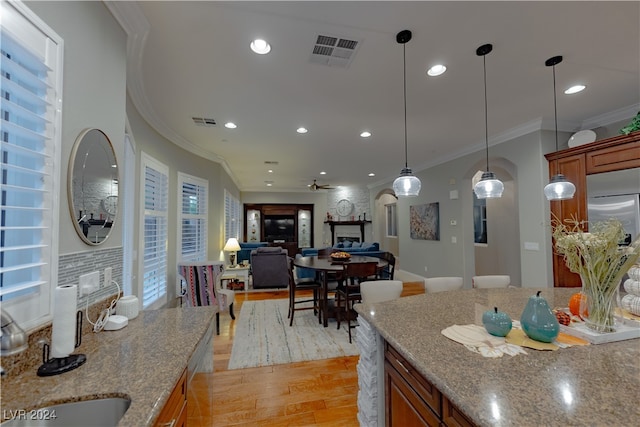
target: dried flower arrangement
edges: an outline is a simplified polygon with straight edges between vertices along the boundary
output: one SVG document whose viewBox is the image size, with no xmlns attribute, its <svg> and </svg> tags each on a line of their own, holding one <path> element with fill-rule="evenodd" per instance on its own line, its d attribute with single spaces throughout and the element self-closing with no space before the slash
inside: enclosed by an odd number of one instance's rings
<svg viewBox="0 0 640 427">
<path fill-rule="evenodd" d="M 582 291 L 586 296 L 588 312 L 587 326 L 600 332 L 610 332 L 614 330 L 614 323 L 613 314 L 615 306 L 615 297 L 622 278 L 629 269 L 640 257 L 640 235 L 628 246 L 622 246 L 618 244 L 624 240 L 625 234 L 622 223 L 615 219 L 589 224 L 590 232 L 583 232 L 581 227 L 582 223 L 574 218 L 562 222 L 556 218 L 553 223 L 553 237 L 555 241 L 555 252 L 563 256 L 569 270 L 580 275 L 583 283 Z"/>
</svg>

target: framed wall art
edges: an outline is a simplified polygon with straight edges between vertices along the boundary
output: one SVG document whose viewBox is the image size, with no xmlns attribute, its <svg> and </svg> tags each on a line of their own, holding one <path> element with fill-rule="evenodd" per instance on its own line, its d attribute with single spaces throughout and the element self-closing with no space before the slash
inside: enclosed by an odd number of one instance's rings
<svg viewBox="0 0 640 427">
<path fill-rule="evenodd" d="M 440 241 L 440 236 L 439 205 L 438 201 L 433 203 L 413 206 L 410 206 L 410 237 L 413 239 Z"/>
</svg>

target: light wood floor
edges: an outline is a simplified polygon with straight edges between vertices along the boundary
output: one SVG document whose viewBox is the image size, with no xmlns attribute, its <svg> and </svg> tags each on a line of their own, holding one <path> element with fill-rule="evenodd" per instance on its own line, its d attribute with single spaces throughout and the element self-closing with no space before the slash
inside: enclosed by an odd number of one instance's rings
<svg viewBox="0 0 640 427">
<path fill-rule="evenodd" d="M 347 357 L 246 369 L 227 370 L 235 332 L 235 324 L 225 312 L 221 317 L 221 332 L 214 340 L 214 372 L 196 374 L 188 389 L 188 426 L 357 426 L 357 376 L 356 367 L 358 356 Z M 288 299 L 288 290 L 280 291 L 236 293 L 235 311 L 237 319 L 244 300 Z M 422 283 L 405 283 L 402 297 L 424 293 Z"/>
</svg>

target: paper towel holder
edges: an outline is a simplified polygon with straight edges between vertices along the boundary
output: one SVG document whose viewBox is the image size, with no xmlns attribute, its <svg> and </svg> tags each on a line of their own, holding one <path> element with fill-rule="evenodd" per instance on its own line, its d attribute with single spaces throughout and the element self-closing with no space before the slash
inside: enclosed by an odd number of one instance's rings
<svg viewBox="0 0 640 427">
<path fill-rule="evenodd" d="M 38 368 L 37 375 L 40 376 L 52 376 L 64 373 L 75 369 L 82 365 L 86 362 L 86 354 L 74 354 L 63 357 L 59 357 L 49 358 L 49 344 L 45 343 L 43 346 L 43 364 Z M 75 348 L 79 347 L 81 343 L 83 312 L 79 310 L 76 315 L 76 337 Z"/>
</svg>

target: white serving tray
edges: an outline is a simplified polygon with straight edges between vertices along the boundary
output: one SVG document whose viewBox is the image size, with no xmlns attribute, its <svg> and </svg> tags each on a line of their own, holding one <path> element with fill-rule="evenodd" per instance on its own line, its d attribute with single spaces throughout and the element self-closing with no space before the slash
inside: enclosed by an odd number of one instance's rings
<svg viewBox="0 0 640 427">
<path fill-rule="evenodd" d="M 587 340 L 592 344 L 601 344 L 626 340 L 640 338 L 640 327 L 634 326 L 624 323 L 618 325 L 617 331 L 606 333 L 599 333 L 588 328 L 582 323 L 576 323 L 571 326 L 560 325 L 561 332 Z"/>
</svg>

